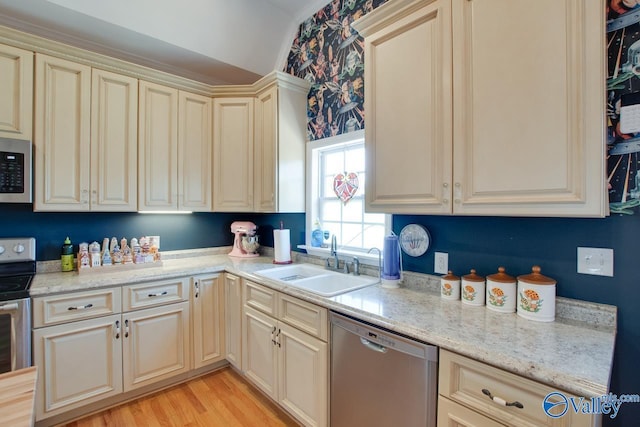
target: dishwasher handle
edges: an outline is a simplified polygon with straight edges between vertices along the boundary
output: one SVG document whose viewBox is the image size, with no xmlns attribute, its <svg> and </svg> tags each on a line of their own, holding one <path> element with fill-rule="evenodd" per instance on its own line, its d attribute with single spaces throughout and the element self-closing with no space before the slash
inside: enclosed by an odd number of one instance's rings
<svg viewBox="0 0 640 427">
<path fill-rule="evenodd" d="M 360 336 L 360 340 L 363 345 L 373 351 L 381 353 L 386 353 L 388 349 L 385 347 L 381 345 L 372 342 Z"/>
</svg>

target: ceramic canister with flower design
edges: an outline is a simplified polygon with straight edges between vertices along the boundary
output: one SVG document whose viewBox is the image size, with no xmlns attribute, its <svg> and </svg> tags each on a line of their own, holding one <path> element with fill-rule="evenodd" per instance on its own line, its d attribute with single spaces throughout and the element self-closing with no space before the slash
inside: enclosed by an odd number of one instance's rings
<svg viewBox="0 0 640 427">
<path fill-rule="evenodd" d="M 460 300 L 460 278 L 454 275 L 453 275 L 452 271 L 448 271 L 447 275 L 441 277 L 441 296 L 443 299 L 454 300 Z"/>
<path fill-rule="evenodd" d="M 550 322 L 555 320 L 555 311 L 556 281 L 541 274 L 541 268 L 533 265 L 531 274 L 518 276 L 518 295 L 517 314 L 527 319 L 544 322 Z"/>
<path fill-rule="evenodd" d="M 499 312 L 512 313 L 516 311 L 516 279 L 513 277 L 505 273 L 505 267 L 499 267 L 497 273 L 487 276 L 486 285 L 486 305 L 488 309 Z"/>
<path fill-rule="evenodd" d="M 469 274 L 462 276 L 461 285 L 461 295 L 462 303 L 473 306 L 481 306 L 485 305 L 485 281 L 484 277 L 477 275 L 475 269 L 471 269 Z"/>
</svg>

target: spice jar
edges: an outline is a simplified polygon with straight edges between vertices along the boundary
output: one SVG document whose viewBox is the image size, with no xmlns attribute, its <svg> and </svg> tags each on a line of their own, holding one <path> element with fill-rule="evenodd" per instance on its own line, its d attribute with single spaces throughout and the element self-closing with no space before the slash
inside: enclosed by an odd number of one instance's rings
<svg viewBox="0 0 640 427">
<path fill-rule="evenodd" d="M 516 279 L 513 277 L 505 273 L 505 267 L 499 267 L 497 273 L 487 276 L 486 287 L 486 304 L 488 309 L 499 312 L 508 313 L 512 313 L 516 311 Z"/>
<path fill-rule="evenodd" d="M 469 274 L 462 276 L 461 287 L 461 295 L 462 303 L 473 306 L 483 306 L 485 303 L 485 281 L 484 277 L 477 275 L 475 269 L 471 269 Z"/>
<path fill-rule="evenodd" d="M 460 278 L 454 275 L 453 275 L 452 271 L 448 271 L 448 274 L 442 277 L 441 278 L 441 296 L 443 299 L 454 300 L 460 300 Z"/>
<path fill-rule="evenodd" d="M 527 319 L 544 322 L 550 322 L 555 320 L 555 311 L 556 281 L 541 274 L 541 268 L 533 265 L 531 274 L 518 276 L 518 295 L 517 314 Z"/>
</svg>

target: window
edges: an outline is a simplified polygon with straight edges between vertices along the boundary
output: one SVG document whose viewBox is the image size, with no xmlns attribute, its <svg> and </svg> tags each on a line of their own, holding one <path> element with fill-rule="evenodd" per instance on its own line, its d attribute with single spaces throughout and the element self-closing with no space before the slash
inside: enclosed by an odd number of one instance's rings
<svg viewBox="0 0 640 427">
<path fill-rule="evenodd" d="M 311 234 L 318 219 L 325 236 L 324 247 L 330 246 L 331 236 L 335 235 L 340 252 L 366 252 L 373 247 L 382 248 L 384 237 L 389 231 L 388 216 L 384 214 L 365 213 L 365 164 L 364 131 L 359 131 L 308 143 L 307 156 L 308 173 L 307 180 L 307 222 L 306 247 L 309 252 L 319 255 L 325 253 L 311 246 Z M 343 199 L 339 198 L 334 190 L 335 183 L 341 184 Z"/>
</svg>

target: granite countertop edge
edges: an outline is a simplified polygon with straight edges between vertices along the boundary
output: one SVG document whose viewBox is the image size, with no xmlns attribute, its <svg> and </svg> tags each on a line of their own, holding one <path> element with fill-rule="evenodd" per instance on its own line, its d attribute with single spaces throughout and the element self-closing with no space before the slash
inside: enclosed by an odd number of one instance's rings
<svg viewBox="0 0 640 427">
<path fill-rule="evenodd" d="M 276 290 L 406 336 L 423 341 L 522 376 L 585 397 L 601 396 L 608 393 L 616 334 L 616 307 L 558 297 L 557 321 L 547 323 L 530 321 L 513 314 L 495 313 L 483 307 L 463 307 L 460 301 L 443 301 L 435 290 L 437 285 L 429 275 L 411 274 L 401 289 L 385 289 L 378 285 L 327 298 L 256 275 L 257 270 L 275 267 L 268 257 L 242 259 L 228 257 L 223 250 L 207 250 L 163 255 L 163 266 L 144 269 L 81 275 L 76 272 L 59 272 L 43 273 L 47 268 L 40 268 L 33 281 L 30 292 L 33 298 L 59 293 L 74 292 L 196 275 L 227 272 L 258 282 Z M 519 335 L 528 335 L 533 340 L 530 344 Z M 550 348 L 545 349 L 544 340 L 548 340 Z M 512 328 L 517 332 L 511 341 Z"/>
</svg>

